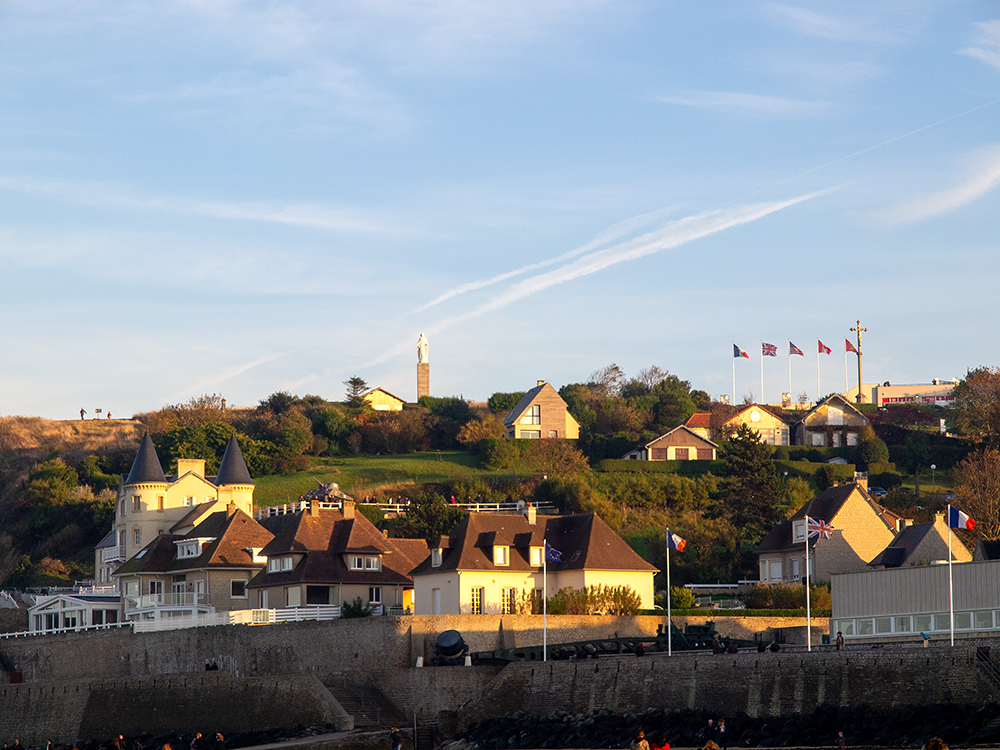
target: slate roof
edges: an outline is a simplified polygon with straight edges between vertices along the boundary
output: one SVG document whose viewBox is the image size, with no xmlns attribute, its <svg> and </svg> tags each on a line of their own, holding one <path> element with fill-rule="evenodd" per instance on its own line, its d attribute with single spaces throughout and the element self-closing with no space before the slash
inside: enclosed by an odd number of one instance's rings
<svg viewBox="0 0 1000 750">
<path fill-rule="evenodd" d="M 143 437 L 125 484 L 166 483 L 166 479 L 153 442 L 147 431 Z"/>
<path fill-rule="evenodd" d="M 237 509 L 232 515 L 223 510 L 213 513 L 203 522 L 185 535 L 171 534 L 161 534 L 117 570 L 115 575 L 126 575 L 138 573 L 172 573 L 209 568 L 258 568 L 263 564 L 253 562 L 250 549 L 264 547 L 272 538 L 272 534 L 243 511 Z M 197 538 L 213 538 L 202 546 L 202 554 L 196 557 L 176 558 L 177 542 Z"/>
<path fill-rule="evenodd" d="M 264 568 L 250 582 L 250 587 L 266 587 L 296 583 L 319 584 L 358 583 L 373 585 L 412 585 L 411 572 L 429 556 L 427 545 L 423 540 L 400 540 L 387 538 L 362 514 L 356 513 L 353 519 L 344 518 L 342 511 L 321 509 L 315 517 L 307 511 L 264 519 L 263 523 L 275 536 L 261 551 L 261 555 L 272 557 L 291 553 L 304 555 L 292 570 L 269 572 Z M 350 570 L 345 557 L 349 553 L 383 556 L 381 570 Z"/>
<path fill-rule="evenodd" d="M 215 479 L 215 484 L 219 486 L 226 485 L 254 485 L 242 454 L 235 434 L 230 436 L 226 449 Z"/>
<path fill-rule="evenodd" d="M 880 566 L 888 568 L 899 567 L 906 563 L 909 557 L 923 540 L 932 530 L 934 526 L 933 522 L 911 525 L 903 529 L 891 543 L 868 564 L 872 567 Z"/>
<path fill-rule="evenodd" d="M 429 558 L 414 571 L 414 575 L 454 571 L 536 571 L 539 567 L 530 565 L 530 546 L 542 547 L 545 541 L 562 553 L 562 562 L 547 564 L 552 572 L 567 570 L 616 570 L 647 572 L 658 570 L 640 557 L 596 514 L 560 516 L 537 516 L 536 524 L 530 525 L 525 516 L 510 514 L 470 513 L 445 538 L 450 548 L 444 555 L 440 566 L 432 567 Z M 510 546 L 509 565 L 494 566 L 490 540 Z"/>
<path fill-rule="evenodd" d="M 97 544 L 95 549 L 100 549 L 109 548 L 117 546 L 117 532 L 113 527 L 104 538 Z"/>
<path fill-rule="evenodd" d="M 984 540 L 980 538 L 977 542 L 974 553 L 973 561 L 979 561 L 996 560 L 1000 559 L 1000 540 L 996 541 L 992 541 Z"/>
</svg>

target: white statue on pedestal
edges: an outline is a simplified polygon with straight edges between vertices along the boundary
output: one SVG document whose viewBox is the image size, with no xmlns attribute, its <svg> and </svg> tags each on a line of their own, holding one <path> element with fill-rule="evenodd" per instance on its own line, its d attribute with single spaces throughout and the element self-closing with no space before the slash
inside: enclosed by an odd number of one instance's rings
<svg viewBox="0 0 1000 750">
<path fill-rule="evenodd" d="M 425 363 L 429 362 L 428 346 L 428 342 L 424 334 L 421 332 L 417 347 L 418 363 Z"/>
</svg>

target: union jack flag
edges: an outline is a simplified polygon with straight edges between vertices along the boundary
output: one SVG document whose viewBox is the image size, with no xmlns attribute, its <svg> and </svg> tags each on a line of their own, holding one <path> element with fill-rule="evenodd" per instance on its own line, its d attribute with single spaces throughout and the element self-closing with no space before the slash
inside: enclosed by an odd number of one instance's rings
<svg viewBox="0 0 1000 750">
<path fill-rule="evenodd" d="M 768 356 L 777 357 L 777 348 L 775 345 L 763 342 L 762 343 L 762 356 Z"/>
<path fill-rule="evenodd" d="M 809 538 L 815 538 L 830 539 L 834 531 L 834 527 L 827 522 L 821 519 L 807 518 L 807 530 Z"/>
</svg>

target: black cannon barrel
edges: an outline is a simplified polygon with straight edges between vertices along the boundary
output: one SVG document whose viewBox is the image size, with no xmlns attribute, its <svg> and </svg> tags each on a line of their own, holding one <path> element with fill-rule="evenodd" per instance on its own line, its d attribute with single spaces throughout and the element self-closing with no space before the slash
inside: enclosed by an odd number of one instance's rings
<svg viewBox="0 0 1000 750">
<path fill-rule="evenodd" d="M 437 646 L 439 654 L 446 657 L 453 657 L 461 655 L 466 646 L 460 633 L 455 630 L 447 630 L 439 634 L 437 638 Z"/>
</svg>

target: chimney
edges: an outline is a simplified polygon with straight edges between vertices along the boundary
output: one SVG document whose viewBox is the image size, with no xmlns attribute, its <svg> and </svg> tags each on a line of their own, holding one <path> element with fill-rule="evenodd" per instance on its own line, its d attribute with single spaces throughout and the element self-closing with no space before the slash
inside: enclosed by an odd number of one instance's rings
<svg viewBox="0 0 1000 750">
<path fill-rule="evenodd" d="M 529 502 L 526 507 L 525 514 L 527 521 L 529 525 L 536 525 L 536 521 L 537 515 L 536 509 L 534 505 Z"/>
<path fill-rule="evenodd" d="M 538 380 L 537 379 L 536 386 L 542 386 L 547 382 L 544 380 Z"/>
<path fill-rule="evenodd" d="M 238 509 L 238 507 L 235 502 L 231 502 L 226 505 L 227 516 L 230 517 L 234 515 Z"/>
<path fill-rule="evenodd" d="M 353 519 L 355 516 L 355 505 L 354 501 L 348 500 L 344 500 L 342 512 L 344 519 Z"/>
<path fill-rule="evenodd" d="M 309 501 L 309 513 L 310 517 L 318 518 L 320 514 L 320 509 L 318 500 L 313 499 Z"/>
<path fill-rule="evenodd" d="M 868 490 L 868 472 L 855 472 L 854 480 L 866 493 Z"/>
</svg>

